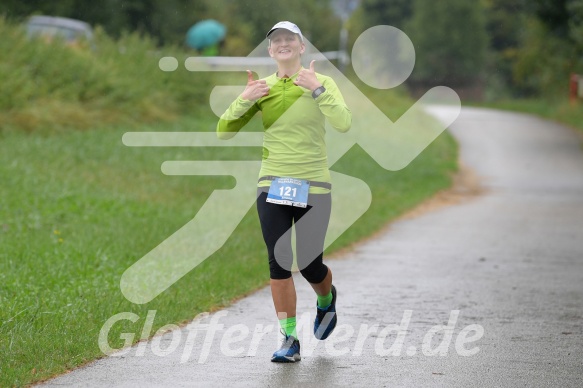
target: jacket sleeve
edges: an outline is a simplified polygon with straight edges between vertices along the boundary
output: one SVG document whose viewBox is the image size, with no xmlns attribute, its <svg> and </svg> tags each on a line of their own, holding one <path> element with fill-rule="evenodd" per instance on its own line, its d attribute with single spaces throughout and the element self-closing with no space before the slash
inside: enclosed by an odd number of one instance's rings
<svg viewBox="0 0 583 388">
<path fill-rule="evenodd" d="M 229 107 L 220 118 L 216 130 L 218 138 L 222 140 L 226 140 L 231 138 L 236 135 L 237 132 L 246 125 L 257 112 L 259 108 L 256 102 L 244 99 L 239 96 Z"/>
<path fill-rule="evenodd" d="M 342 95 L 335 82 L 331 78 L 327 77 L 323 79 L 322 85 L 327 90 L 315 99 L 321 111 L 332 126 L 334 128 L 340 132 L 346 132 L 350 129 L 352 120 L 352 114 L 346 105 Z"/>
</svg>

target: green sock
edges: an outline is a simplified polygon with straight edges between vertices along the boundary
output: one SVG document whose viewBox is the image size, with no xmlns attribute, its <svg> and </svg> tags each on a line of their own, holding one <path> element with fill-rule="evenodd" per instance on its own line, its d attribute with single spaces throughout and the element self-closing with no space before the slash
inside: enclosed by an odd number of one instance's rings
<svg viewBox="0 0 583 388">
<path fill-rule="evenodd" d="M 327 307 L 331 304 L 333 297 L 331 290 L 328 295 L 324 296 L 317 295 L 317 306 L 322 309 L 328 308 Z"/>
<path fill-rule="evenodd" d="M 297 339 L 296 326 L 296 317 L 290 317 L 292 318 L 287 318 L 279 320 L 280 325 L 281 327 L 284 331 L 287 337 L 288 336 L 293 336 Z"/>
</svg>

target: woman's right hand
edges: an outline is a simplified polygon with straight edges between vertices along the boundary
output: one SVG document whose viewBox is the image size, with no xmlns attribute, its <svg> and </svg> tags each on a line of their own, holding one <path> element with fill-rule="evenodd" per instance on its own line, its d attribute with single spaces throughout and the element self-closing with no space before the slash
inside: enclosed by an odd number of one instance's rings
<svg viewBox="0 0 583 388">
<path fill-rule="evenodd" d="M 255 101 L 264 96 L 267 96 L 269 93 L 269 88 L 265 80 L 253 80 L 253 75 L 251 71 L 247 69 L 248 79 L 247 84 L 245 89 L 241 95 L 241 98 L 248 100 Z"/>
</svg>

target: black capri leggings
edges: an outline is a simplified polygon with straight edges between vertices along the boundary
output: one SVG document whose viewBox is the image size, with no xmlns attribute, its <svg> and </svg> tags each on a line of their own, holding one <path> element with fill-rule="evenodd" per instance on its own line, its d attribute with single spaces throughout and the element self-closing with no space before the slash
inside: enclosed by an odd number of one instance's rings
<svg viewBox="0 0 583 388">
<path fill-rule="evenodd" d="M 267 194 L 263 188 L 258 188 L 257 208 L 263 236 L 268 252 L 271 279 L 286 279 L 291 277 L 291 270 L 293 262 L 293 254 L 291 242 L 291 226 L 295 223 L 297 264 L 303 277 L 310 283 L 319 283 L 324 280 L 328 272 L 328 267 L 323 264 L 323 251 L 325 237 L 329 222 L 331 210 L 331 194 L 309 194 L 307 208 L 302 208 L 276 204 L 266 202 Z"/>
</svg>

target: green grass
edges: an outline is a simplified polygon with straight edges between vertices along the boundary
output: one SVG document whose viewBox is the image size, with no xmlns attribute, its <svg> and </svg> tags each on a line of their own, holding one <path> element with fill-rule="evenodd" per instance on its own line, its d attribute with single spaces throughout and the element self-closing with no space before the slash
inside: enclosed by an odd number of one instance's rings
<svg viewBox="0 0 583 388">
<path fill-rule="evenodd" d="M 22 26 L 14 24 L 0 15 L 0 72 L 0 83 L 2 90 L 0 97 L 0 131 L 15 130 L 35 131 L 50 128 L 52 132 L 74 129 L 87 129 L 95 127 L 95 123 L 132 125 L 172 120 L 183 114 L 192 112 L 197 106 L 207 103 L 211 77 L 187 71 L 181 64 L 174 72 L 161 72 L 158 65 L 159 58 L 169 55 L 176 57 L 180 64 L 193 53 L 179 47 L 157 47 L 152 40 L 138 34 L 125 34 L 118 40 L 110 39 L 101 28 L 96 28 L 94 49 L 87 43 L 81 43 L 71 48 L 60 41 L 48 42 L 42 39 L 27 39 Z"/>
<path fill-rule="evenodd" d="M 232 178 L 164 176 L 160 171 L 160 165 L 164 160 L 229 159 L 258 159 L 261 149 L 200 150 L 181 148 L 127 148 L 120 141 L 127 128 L 107 126 L 80 131 L 4 131 L 0 135 L 0 319 L 0 386 L 20 386 L 44 379 L 102 356 L 97 344 L 98 332 L 106 320 L 116 313 L 128 311 L 140 315 L 140 321 L 116 324 L 110 332 L 111 345 L 121 347 L 120 332 L 139 332 L 148 310 L 157 310 L 153 331 L 166 324 L 185 322 L 199 313 L 227 305 L 237 298 L 266 284 L 269 276 L 261 234 L 253 206 L 223 248 L 151 302 L 144 305 L 130 304 L 119 291 L 119 279 L 125 269 L 194 217 L 213 190 L 232 187 Z M 406 168 L 397 172 L 386 172 L 358 147 L 354 147 L 334 166 L 334 170 L 359 177 L 369 184 L 373 193 L 373 202 L 370 208 L 328 251 L 337 250 L 370 235 L 391 220 L 451 183 L 451 174 L 456 170 L 457 148 L 451 136 L 444 133 Z M 217 118 L 205 112 L 195 117 L 185 117 L 174 123 L 153 125 L 142 130 L 174 130 L 213 129 Z M 390 106 L 385 112 L 394 120 L 408 108 L 410 102 L 391 93 L 379 91 L 370 94 L 379 106 Z M 421 125 L 433 125 L 431 120 L 425 119 Z"/>
<path fill-rule="evenodd" d="M 492 108 L 527 113 L 532 114 L 561 123 L 569 126 L 583 132 L 583 100 L 579 99 L 577 103 L 573 104 L 565 99 L 558 98 L 554 100 L 546 99 L 527 99 L 505 100 L 477 104 L 477 105 Z"/>
</svg>

